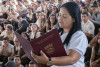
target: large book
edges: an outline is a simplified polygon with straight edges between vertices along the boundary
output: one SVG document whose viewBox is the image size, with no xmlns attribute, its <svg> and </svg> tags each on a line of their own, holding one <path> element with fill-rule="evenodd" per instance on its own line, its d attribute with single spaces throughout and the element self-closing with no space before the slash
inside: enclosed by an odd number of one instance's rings
<svg viewBox="0 0 100 67">
<path fill-rule="evenodd" d="M 30 53 L 32 50 L 35 54 L 40 55 L 40 51 L 42 50 L 46 55 L 46 56 L 51 57 L 55 57 L 66 56 L 67 54 L 66 53 L 63 45 L 58 32 L 57 29 L 55 29 L 45 34 L 34 40 L 33 40 L 30 42 L 22 37 L 21 35 L 16 32 L 15 33 L 15 34 L 17 37 L 20 43 L 21 44 L 24 51 L 29 59 L 35 62 Z M 38 67 L 47 67 L 49 66 L 38 64 Z"/>
</svg>

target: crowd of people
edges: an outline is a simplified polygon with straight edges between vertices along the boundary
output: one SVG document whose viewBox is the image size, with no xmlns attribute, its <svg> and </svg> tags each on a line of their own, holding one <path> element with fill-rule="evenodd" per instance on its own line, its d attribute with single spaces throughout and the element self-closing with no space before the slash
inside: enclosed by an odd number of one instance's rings
<svg viewBox="0 0 100 67">
<path fill-rule="evenodd" d="M 77 0 L 65 0 L 67 1 L 61 0 L 25 0 L 5 0 L 7 1 L 2 1 L 2 3 L 0 5 L 0 66 L 4 67 L 4 66 L 15 65 L 13 66 L 14 67 L 37 67 L 37 66 L 34 62 L 29 59 L 28 59 L 23 50 L 22 47 L 14 33 L 14 31 L 16 31 L 20 34 L 26 39 L 30 41 L 31 41 L 39 37 L 52 30 L 53 29 L 57 28 L 59 31 L 60 27 L 58 23 L 59 10 L 60 6 L 66 2 L 73 2 L 77 3 L 80 8 L 81 14 L 81 24 L 82 30 L 86 36 L 88 40 L 88 46 L 87 50 L 85 54 L 85 62 L 84 60 L 85 67 L 100 67 L 100 0 L 87 0 L 83 1 Z M 64 14 L 63 17 L 66 17 Z M 15 63 L 17 64 L 14 65 L 14 62 Z M 82 46 L 84 46 L 83 44 Z"/>
</svg>

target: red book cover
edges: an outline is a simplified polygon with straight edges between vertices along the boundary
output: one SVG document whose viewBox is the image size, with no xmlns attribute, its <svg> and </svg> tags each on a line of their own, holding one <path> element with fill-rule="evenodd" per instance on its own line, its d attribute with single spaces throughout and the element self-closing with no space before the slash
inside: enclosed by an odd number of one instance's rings
<svg viewBox="0 0 100 67">
<path fill-rule="evenodd" d="M 62 43 L 58 32 L 57 29 L 55 29 L 45 34 L 34 40 L 30 42 L 22 37 L 21 35 L 16 32 L 15 33 L 19 41 L 22 46 L 22 47 L 25 52 L 27 56 L 30 60 L 34 61 L 34 60 L 31 56 L 30 52 L 33 51 L 35 54 L 40 55 L 40 51 L 42 50 L 48 57 L 55 57 L 66 56 L 67 55 L 65 51 L 64 47 Z M 46 67 L 48 66 L 44 66 L 39 64 L 38 63 L 39 67 Z"/>
</svg>

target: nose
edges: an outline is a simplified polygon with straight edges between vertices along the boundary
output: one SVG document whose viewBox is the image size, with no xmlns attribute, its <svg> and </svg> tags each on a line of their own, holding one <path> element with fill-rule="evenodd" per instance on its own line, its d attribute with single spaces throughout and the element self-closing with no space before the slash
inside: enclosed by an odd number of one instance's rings
<svg viewBox="0 0 100 67">
<path fill-rule="evenodd" d="M 58 18 L 58 21 L 62 21 L 63 19 L 62 15 L 61 17 L 60 15 Z"/>
</svg>

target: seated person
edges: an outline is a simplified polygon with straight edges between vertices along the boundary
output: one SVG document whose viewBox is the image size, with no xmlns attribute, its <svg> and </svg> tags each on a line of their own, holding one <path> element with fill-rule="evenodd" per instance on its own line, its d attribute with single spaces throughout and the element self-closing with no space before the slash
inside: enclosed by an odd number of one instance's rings
<svg viewBox="0 0 100 67">
<path fill-rule="evenodd" d="M 96 45 L 92 48 L 92 52 L 90 62 L 90 67 L 100 67 L 100 33 L 97 38 L 97 40 Z"/>
<path fill-rule="evenodd" d="M 0 60 L 2 63 L 2 60 L 4 64 L 7 62 L 8 56 L 12 56 L 13 58 L 14 54 L 14 46 L 13 45 L 9 43 L 9 38 L 8 37 L 4 37 L 2 42 L 0 44 Z"/>
<path fill-rule="evenodd" d="M 10 43 L 14 44 L 13 43 L 13 39 L 14 37 L 13 26 L 11 24 L 7 24 L 4 31 L 1 33 L 0 37 L 8 37 L 10 41 Z"/>
<path fill-rule="evenodd" d="M 16 55 L 14 58 L 14 62 L 16 63 L 16 67 L 25 67 L 21 64 L 21 60 L 20 56 Z"/>
<path fill-rule="evenodd" d="M 21 34 L 23 32 L 25 32 L 29 24 L 27 20 L 22 20 L 24 19 L 20 16 L 17 17 L 18 21 L 18 28 L 17 32 Z"/>
<path fill-rule="evenodd" d="M 82 27 L 82 29 L 85 34 L 87 36 L 89 43 L 94 35 L 94 32 L 95 28 L 93 23 L 89 20 L 88 15 L 88 13 L 84 12 L 81 14 L 82 23 L 81 21 Z"/>
<path fill-rule="evenodd" d="M 41 33 L 39 32 L 39 28 L 37 24 L 32 24 L 31 27 L 31 32 L 29 34 L 30 40 L 32 40 L 37 38 L 41 36 Z"/>
</svg>

